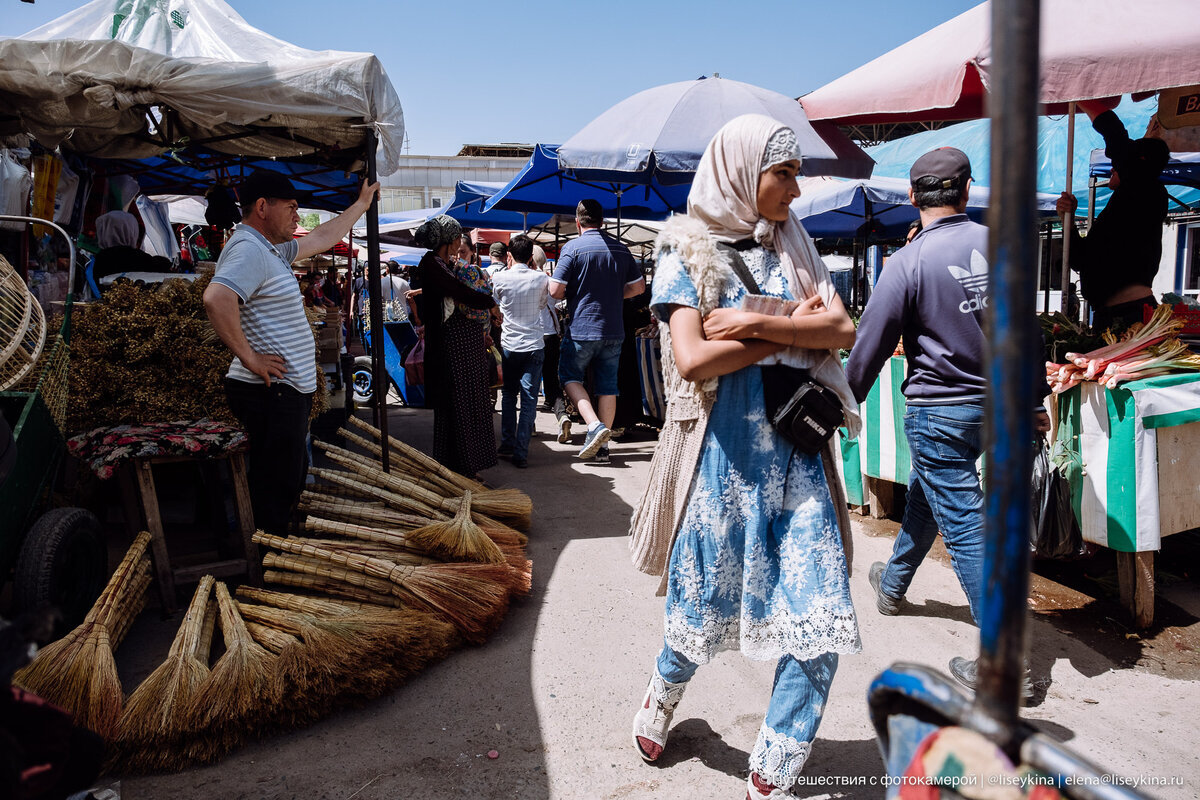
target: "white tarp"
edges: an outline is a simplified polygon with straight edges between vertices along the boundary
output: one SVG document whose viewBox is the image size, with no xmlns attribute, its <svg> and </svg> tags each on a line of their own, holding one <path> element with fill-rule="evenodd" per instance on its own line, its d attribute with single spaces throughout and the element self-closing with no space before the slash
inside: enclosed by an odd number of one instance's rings
<svg viewBox="0 0 1200 800">
<path fill-rule="evenodd" d="M 0 121 L 0 138 L 28 132 L 49 148 L 69 139 L 71 150 L 92 156 L 136 158 L 160 155 L 170 144 L 190 143 L 237 155 L 294 156 L 312 153 L 320 146 L 349 149 L 361 146 L 367 125 L 375 128 L 379 139 L 378 174 L 394 172 L 405 133 L 399 98 L 378 59 L 372 54 L 305 50 L 251 27 L 223 0 L 95 0 L 17 39 L 0 39 L 0 107 L 17 115 L 17 122 Z M 170 108 L 166 119 L 159 120 L 152 107 Z M 252 135 L 211 142 L 212 137 L 233 136 L 250 131 Z M 152 130 L 162 126 L 166 140 Z"/>
</svg>

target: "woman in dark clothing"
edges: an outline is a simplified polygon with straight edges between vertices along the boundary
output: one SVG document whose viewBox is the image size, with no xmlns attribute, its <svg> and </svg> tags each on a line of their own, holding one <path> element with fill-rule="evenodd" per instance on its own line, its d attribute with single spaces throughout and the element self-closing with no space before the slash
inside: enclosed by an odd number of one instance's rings
<svg viewBox="0 0 1200 800">
<path fill-rule="evenodd" d="M 417 300 L 419 314 L 424 323 L 426 404 L 434 409 L 434 457 L 450 469 L 470 477 L 497 463 L 492 409 L 488 402 L 488 358 L 479 324 L 464 313 L 464 309 L 491 309 L 495 303 L 489 293 L 477 291 L 459 279 L 452 264 L 461 232 L 459 224 L 450 217 L 443 215 L 426 222 L 414 234 L 415 243 L 429 250 L 414 270 L 421 287 Z"/>
<path fill-rule="evenodd" d="M 1169 147 L 1160 139 L 1148 137 L 1132 141 L 1120 120 L 1105 101 L 1084 101 L 1079 104 L 1093 122 L 1093 128 L 1103 136 L 1112 170 L 1109 186 L 1113 191 L 1108 203 L 1096 218 L 1086 238 L 1079 235 L 1073 225 L 1069 226 L 1071 238 L 1070 266 L 1080 274 L 1081 293 L 1093 308 L 1093 327 L 1102 330 L 1116 324 L 1123 328 L 1143 320 L 1143 306 L 1158 306 L 1151 287 L 1160 263 L 1163 226 L 1167 216 L 1168 195 L 1159 177 L 1170 159 Z M 1073 214 L 1077 205 L 1076 197 L 1064 191 L 1057 204 L 1059 214 Z"/>
<path fill-rule="evenodd" d="M 97 242 L 101 249 L 95 256 L 92 274 L 95 280 L 111 274 L 126 272 L 144 272 L 159 271 L 159 266 L 154 257 L 138 248 L 142 235 L 138 221 L 134 215 L 124 211 L 111 211 L 97 218 L 95 223 Z"/>
</svg>

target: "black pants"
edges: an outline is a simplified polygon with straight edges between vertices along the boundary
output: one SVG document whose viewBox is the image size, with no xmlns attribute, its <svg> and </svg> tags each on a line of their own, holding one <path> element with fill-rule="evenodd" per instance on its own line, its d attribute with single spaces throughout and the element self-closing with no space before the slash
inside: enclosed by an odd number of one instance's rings
<svg viewBox="0 0 1200 800">
<path fill-rule="evenodd" d="M 248 481 L 256 527 L 272 534 L 285 535 L 292 512 L 304 487 L 308 464 L 306 444 L 313 395 L 301 393 L 292 387 L 276 381 L 270 386 L 226 379 L 225 387 L 230 409 L 245 429 L 249 439 Z"/>
<path fill-rule="evenodd" d="M 560 350 L 560 338 L 558 334 L 544 336 L 544 346 L 545 350 L 542 377 L 544 404 L 552 408 L 556 402 L 563 397 L 559 378 L 558 369 Z"/>
</svg>

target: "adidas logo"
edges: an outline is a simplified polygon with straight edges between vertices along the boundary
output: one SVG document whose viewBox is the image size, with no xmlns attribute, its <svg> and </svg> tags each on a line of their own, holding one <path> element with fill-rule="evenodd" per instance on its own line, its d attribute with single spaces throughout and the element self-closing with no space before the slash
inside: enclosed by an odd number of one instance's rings
<svg viewBox="0 0 1200 800">
<path fill-rule="evenodd" d="M 986 308 L 988 304 L 988 299 L 986 295 L 989 273 L 989 266 L 985 256 L 974 249 L 971 254 L 970 263 L 968 267 L 949 265 L 948 269 L 952 277 L 956 279 L 967 293 L 974 296 L 969 300 L 965 300 L 959 306 L 960 313 L 969 313 Z"/>
</svg>

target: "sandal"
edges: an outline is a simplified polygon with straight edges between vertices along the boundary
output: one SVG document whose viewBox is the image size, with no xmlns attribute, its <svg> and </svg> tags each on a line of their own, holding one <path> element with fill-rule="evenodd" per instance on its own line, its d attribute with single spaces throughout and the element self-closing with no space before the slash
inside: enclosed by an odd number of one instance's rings
<svg viewBox="0 0 1200 800">
<path fill-rule="evenodd" d="M 747 779 L 747 789 L 746 800 L 782 800 L 796 797 L 792 793 L 769 783 L 755 772 L 751 771 Z"/>
<path fill-rule="evenodd" d="M 655 670 L 647 689 L 642 703 L 634 719 L 632 738 L 635 748 L 642 759 L 648 763 L 656 761 L 664 750 L 668 731 L 673 715 L 686 687 L 686 683 L 673 684 L 666 681 Z"/>
</svg>

